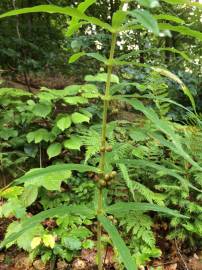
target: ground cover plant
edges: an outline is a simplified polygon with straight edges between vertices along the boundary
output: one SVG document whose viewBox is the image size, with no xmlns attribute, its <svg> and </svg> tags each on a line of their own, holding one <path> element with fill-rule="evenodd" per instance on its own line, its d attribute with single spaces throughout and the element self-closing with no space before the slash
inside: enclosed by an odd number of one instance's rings
<svg viewBox="0 0 202 270">
<path fill-rule="evenodd" d="M 145 28 L 151 36 L 170 35 L 170 30 L 202 41 L 202 33 L 183 25 L 181 18 L 168 14 L 162 14 L 159 1 L 122 1 L 112 16 L 111 24 L 85 13 L 96 1 L 86 0 L 75 8 L 50 5 L 43 5 L 11 11 L 0 16 L 1 21 L 7 17 L 36 12 L 57 13 L 68 16 L 68 26 L 67 35 L 72 36 L 81 28 L 89 24 L 105 30 L 110 34 L 109 58 L 95 51 L 90 52 L 80 51 L 72 55 L 69 60 L 70 65 L 88 56 L 101 63 L 101 69 L 84 77 L 83 83 L 67 86 L 62 91 L 43 87 L 35 94 L 16 89 L 4 88 L 0 90 L 2 112 L 0 116 L 1 162 L 1 172 L 4 183 L 5 174 L 16 179 L 1 190 L 1 197 L 6 199 L 0 210 L 1 216 L 7 217 L 14 216 L 15 220 L 8 226 L 7 233 L 0 246 L 8 248 L 14 244 L 29 252 L 32 259 L 39 255 L 45 263 L 57 257 L 70 262 L 83 248 L 96 250 L 95 260 L 99 270 L 104 269 L 104 255 L 108 246 L 113 246 L 116 265 L 117 269 L 137 269 L 151 258 L 161 256 L 161 250 L 157 248 L 153 225 L 166 219 L 170 219 L 169 238 L 189 242 L 191 246 L 199 247 L 202 231 L 201 200 L 201 179 L 202 175 L 201 156 L 201 116 L 198 112 L 192 93 L 180 78 L 163 66 L 140 62 L 135 59 L 142 51 L 134 51 L 116 56 L 117 41 L 120 35 L 134 30 L 141 31 Z M 169 95 L 173 85 L 186 96 L 189 107 L 182 106 Z M 174 105 L 186 115 L 186 123 L 173 121 L 172 112 Z M 186 53 L 171 47 L 161 47 L 159 51 L 168 51 L 189 60 Z M 201 9 L 201 4 L 184 1 L 172 1 L 173 5 L 186 4 Z M 141 70 L 143 78 L 138 81 L 133 79 L 136 68 Z M 126 115 L 117 115 L 122 107 L 127 109 Z"/>
</svg>

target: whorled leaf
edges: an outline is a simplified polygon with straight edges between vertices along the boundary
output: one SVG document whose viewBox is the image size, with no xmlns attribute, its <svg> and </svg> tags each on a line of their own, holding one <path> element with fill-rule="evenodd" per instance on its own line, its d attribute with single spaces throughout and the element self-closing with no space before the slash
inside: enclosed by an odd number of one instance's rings
<svg viewBox="0 0 202 270">
<path fill-rule="evenodd" d="M 161 0 L 163 1 L 170 4 L 175 5 L 185 5 L 200 8 L 198 9 L 202 9 L 202 4 L 200 2 L 196 2 L 188 0 Z"/>
<path fill-rule="evenodd" d="M 106 231 L 109 235 L 112 240 L 113 244 L 117 250 L 123 263 L 127 270 L 137 270 L 137 267 L 133 258 L 132 257 L 128 248 L 121 237 L 115 226 L 108 220 L 106 216 L 102 215 L 100 215 L 99 214 L 98 219 L 101 223 Z"/>
<path fill-rule="evenodd" d="M 67 61 L 71 64 L 75 62 L 83 56 L 87 55 L 86 54 L 85 52 L 80 52 L 73 54 L 69 59 L 69 61 Z"/>
<path fill-rule="evenodd" d="M 28 8 L 24 8 L 16 10 L 9 11 L 0 15 L 0 19 L 8 17 L 22 14 L 33 13 L 43 12 L 48 13 L 55 13 L 67 15 L 73 18 L 78 18 L 76 19 L 87 21 L 87 22 L 98 26 L 111 32 L 114 32 L 114 29 L 108 24 L 94 17 L 87 16 L 76 8 L 68 7 L 61 7 L 54 5 L 39 5 L 37 6 Z"/>
<path fill-rule="evenodd" d="M 82 23 L 80 23 L 78 18 L 73 17 L 69 24 L 69 26 L 66 33 L 68 37 L 73 35 L 82 25 Z M 85 1 L 79 4 L 77 10 L 78 8 L 78 11 L 82 13 L 83 15 L 85 11 L 92 5 L 97 1 L 95 0 L 85 0 Z"/>
<path fill-rule="evenodd" d="M 126 19 L 127 15 L 127 12 L 120 10 L 116 11 L 113 15 L 112 20 L 112 27 L 118 31 L 120 26 L 123 24 Z"/>
<path fill-rule="evenodd" d="M 180 33 L 180 34 L 193 37 L 201 41 L 202 41 L 202 32 L 197 31 L 185 26 L 176 26 L 166 23 L 159 23 L 158 25 L 160 30 L 169 30 Z"/>
<path fill-rule="evenodd" d="M 188 218 L 185 216 L 180 214 L 178 211 L 170 209 L 166 207 L 163 207 L 158 205 L 147 203 L 126 202 L 125 202 L 119 202 L 109 206 L 105 209 L 106 213 L 116 215 L 116 213 L 120 215 L 121 214 L 126 214 L 132 211 L 136 212 L 137 211 L 143 212 L 152 211 L 158 212 L 173 216 L 181 218 Z"/>
<path fill-rule="evenodd" d="M 29 181 L 36 181 L 42 178 L 43 177 L 45 178 L 51 176 L 49 175 L 57 177 L 57 174 L 60 173 L 68 171 L 88 172 L 99 172 L 99 169 L 95 167 L 81 164 L 77 164 L 69 163 L 71 164 L 66 164 L 52 165 L 45 168 L 39 168 L 32 170 L 21 177 L 17 179 L 12 182 L 12 185 L 19 185 L 25 183 L 26 183 Z"/>
<path fill-rule="evenodd" d="M 139 23 L 144 27 L 155 34 L 155 35 L 159 35 L 159 31 L 158 24 L 156 20 L 150 12 L 146 10 L 140 9 L 135 9 L 137 10 L 129 11 L 129 14 L 136 18 L 138 22 Z"/>
<path fill-rule="evenodd" d="M 157 14 L 159 15 L 154 15 L 154 18 L 158 20 L 162 20 L 171 21 L 181 24 L 184 24 L 185 22 L 184 20 L 176 16 L 175 16 L 168 14 Z"/>
</svg>

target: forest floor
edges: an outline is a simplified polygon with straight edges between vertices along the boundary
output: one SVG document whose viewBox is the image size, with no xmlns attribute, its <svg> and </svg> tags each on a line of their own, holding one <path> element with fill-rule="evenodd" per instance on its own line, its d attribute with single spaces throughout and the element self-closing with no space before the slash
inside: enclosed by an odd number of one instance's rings
<svg viewBox="0 0 202 270">
<path fill-rule="evenodd" d="M 74 76 L 70 76 L 59 74 L 46 75 L 42 74 L 41 75 L 37 75 L 31 74 L 33 75 L 30 75 L 27 81 L 21 76 L 19 75 L 14 78 L 8 77 L 3 77 L 3 79 L 0 75 L 0 81 L 2 81 L 2 83 L 0 87 L 4 87 L 22 89 L 32 93 L 34 93 L 38 92 L 41 87 L 46 87 L 50 89 L 63 89 L 67 86 L 73 84 L 75 84 L 81 81 L 80 79 Z"/>
<path fill-rule="evenodd" d="M 8 249 L 0 251 L 0 270 L 96 270 L 95 261 L 95 250 L 82 250 L 80 256 L 74 259 L 73 263 L 67 264 L 66 262 L 59 260 L 53 261 L 50 265 L 50 263 L 45 265 L 39 258 L 32 262 L 29 258 L 28 254 L 14 246 Z M 191 254 L 191 250 L 177 246 L 175 241 L 169 241 L 161 238 L 161 242 L 157 240 L 157 245 L 161 248 L 162 252 L 161 258 L 152 261 L 148 263 L 148 266 L 140 267 L 139 270 L 202 270 L 202 252 L 197 251 Z M 105 257 L 105 270 L 120 270 L 115 265 L 113 257 L 114 253 L 110 246 L 107 251 L 107 255 Z M 7 227 L 11 220 L 3 218 L 0 221 L 0 240 L 4 239 L 4 235 Z"/>
</svg>

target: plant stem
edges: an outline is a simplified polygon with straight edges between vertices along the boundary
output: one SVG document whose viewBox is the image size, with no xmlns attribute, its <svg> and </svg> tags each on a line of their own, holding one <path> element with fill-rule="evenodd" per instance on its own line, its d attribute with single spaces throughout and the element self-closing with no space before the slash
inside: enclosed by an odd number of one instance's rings
<svg viewBox="0 0 202 270">
<path fill-rule="evenodd" d="M 102 129 L 101 144 L 101 148 L 105 149 L 106 147 L 106 141 L 107 121 L 107 115 L 109 106 L 110 94 L 111 79 L 113 67 L 112 63 L 110 61 L 110 65 L 108 65 L 107 76 L 106 86 L 105 90 L 104 101 L 103 112 Z M 98 220 L 97 231 L 97 246 L 98 266 L 98 270 L 102 270 L 103 265 L 102 258 L 102 247 L 101 243 L 102 227 L 99 221 Z M 97 215 L 98 215 L 102 214 L 103 208 L 103 190 L 102 186 L 98 184 L 98 202 Z M 105 167 L 105 151 L 102 151 L 101 154 L 99 167 L 101 172 L 100 174 L 100 178 L 104 177 Z M 111 46 L 109 60 L 113 60 L 114 56 L 117 35 L 114 33 L 112 36 Z"/>
</svg>

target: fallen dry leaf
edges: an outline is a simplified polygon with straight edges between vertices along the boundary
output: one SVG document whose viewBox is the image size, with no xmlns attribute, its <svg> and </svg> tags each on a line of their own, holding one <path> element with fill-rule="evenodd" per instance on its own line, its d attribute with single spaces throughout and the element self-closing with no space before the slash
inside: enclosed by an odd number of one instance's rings
<svg viewBox="0 0 202 270">
<path fill-rule="evenodd" d="M 96 256 L 96 250 L 92 249 L 83 249 L 81 253 L 81 258 L 86 261 L 90 264 L 94 265 L 95 264 Z"/>
<path fill-rule="evenodd" d="M 193 257 L 193 258 L 189 260 L 188 267 L 190 270 L 202 270 L 202 260 L 198 259 L 197 259 Z"/>
<path fill-rule="evenodd" d="M 87 268 L 87 264 L 84 260 L 78 259 L 77 259 L 73 262 L 72 266 L 72 270 L 86 270 Z"/>
<path fill-rule="evenodd" d="M 5 254 L 1 253 L 0 254 L 0 262 L 3 262 L 5 258 Z"/>
<path fill-rule="evenodd" d="M 16 256 L 15 259 L 14 266 L 16 270 L 18 269 L 29 270 L 32 265 L 32 263 L 28 256 L 24 254 L 20 254 Z"/>
<path fill-rule="evenodd" d="M 68 264 L 64 261 L 59 260 L 57 263 L 57 270 L 66 270 L 68 266 Z"/>
<path fill-rule="evenodd" d="M 33 265 L 35 269 L 36 270 L 45 270 L 46 267 L 44 263 L 40 260 L 35 260 L 37 261 L 34 261 Z"/>
<path fill-rule="evenodd" d="M 164 267 L 165 270 L 176 270 L 177 268 L 177 263 L 173 264 L 171 264 L 167 266 Z"/>
</svg>

